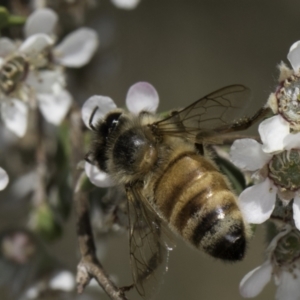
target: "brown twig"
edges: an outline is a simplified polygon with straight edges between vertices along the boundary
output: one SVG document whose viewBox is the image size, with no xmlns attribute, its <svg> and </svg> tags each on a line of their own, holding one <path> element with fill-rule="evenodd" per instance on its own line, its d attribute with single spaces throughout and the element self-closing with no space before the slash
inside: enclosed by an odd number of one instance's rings
<svg viewBox="0 0 300 300">
<path fill-rule="evenodd" d="M 45 141 L 44 130 L 44 125 L 43 123 L 44 121 L 40 111 L 37 108 L 36 112 L 37 134 L 36 158 L 36 164 L 37 180 L 33 198 L 33 204 L 36 208 L 44 204 L 46 199 L 45 184 L 46 169 L 47 169 Z"/>
<path fill-rule="evenodd" d="M 89 215 L 89 205 L 87 193 L 80 191 L 74 194 L 74 201 L 77 218 L 77 231 L 79 247 L 81 258 L 77 268 L 77 289 L 80 294 L 93 277 L 109 296 L 112 300 L 125 300 L 129 299 L 125 295 L 123 290 L 118 288 L 111 280 L 96 256 L 96 251 Z M 83 140 L 81 116 L 77 106 L 72 109 L 70 120 L 71 124 L 70 125 L 71 130 L 70 134 L 72 154 L 72 171 L 74 183 L 74 190 L 77 181 L 81 173 L 77 169 L 78 162 L 84 158 L 83 147 Z"/>
</svg>

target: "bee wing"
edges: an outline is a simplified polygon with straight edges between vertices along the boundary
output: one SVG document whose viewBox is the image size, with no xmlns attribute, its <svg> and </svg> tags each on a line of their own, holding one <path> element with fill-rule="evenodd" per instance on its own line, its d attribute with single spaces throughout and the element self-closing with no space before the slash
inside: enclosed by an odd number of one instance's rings
<svg viewBox="0 0 300 300">
<path fill-rule="evenodd" d="M 157 136 L 161 135 L 184 136 L 195 140 L 195 142 L 201 143 L 205 142 L 210 143 L 211 140 L 213 144 L 216 138 L 221 135 L 234 131 L 246 129 L 248 127 L 260 116 L 261 112 L 250 119 L 246 118 L 234 122 L 234 117 L 250 96 L 250 90 L 246 87 L 242 85 L 232 85 L 220 89 L 202 98 L 185 108 L 181 110 L 173 112 L 166 118 L 149 125 Z"/>
<path fill-rule="evenodd" d="M 130 245 L 130 258 L 133 275 L 134 284 L 139 294 L 143 297 L 153 296 L 158 291 L 158 287 L 162 281 L 161 277 L 166 273 L 169 253 L 175 245 L 168 235 L 168 230 L 162 222 L 158 215 L 151 209 L 150 205 L 145 206 L 147 199 L 140 200 L 143 198 L 141 191 L 134 187 L 127 189 L 130 237 L 129 239 Z"/>
</svg>

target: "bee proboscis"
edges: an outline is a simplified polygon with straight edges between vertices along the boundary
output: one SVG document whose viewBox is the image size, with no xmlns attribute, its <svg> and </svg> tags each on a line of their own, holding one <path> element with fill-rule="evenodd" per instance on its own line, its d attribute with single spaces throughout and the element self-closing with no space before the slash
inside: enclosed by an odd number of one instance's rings
<svg viewBox="0 0 300 300">
<path fill-rule="evenodd" d="M 162 118 L 159 115 L 144 111 L 137 116 L 119 109 L 113 110 L 93 127 L 92 122 L 95 112 L 90 117 L 90 126 L 96 134 L 88 159 L 99 168 L 112 176 L 117 184 L 124 187 L 127 195 L 129 222 L 130 256 L 133 274 L 134 284 L 141 296 L 145 297 L 148 283 L 155 280 L 158 268 L 163 273 L 166 268 L 166 258 L 171 247 L 168 243 L 168 227 L 190 244 L 214 257 L 227 261 L 237 261 L 243 258 L 249 233 L 248 226 L 245 222 L 238 207 L 237 200 L 226 177 L 221 173 L 209 154 L 207 146 L 222 142 L 229 133 L 246 129 L 265 114 L 266 109 L 262 108 L 252 117 L 233 122 L 233 117 L 241 104 L 248 99 L 249 89 L 242 85 L 231 85 L 216 91 L 200 99 L 184 109 L 171 112 L 168 117 Z"/>
</svg>

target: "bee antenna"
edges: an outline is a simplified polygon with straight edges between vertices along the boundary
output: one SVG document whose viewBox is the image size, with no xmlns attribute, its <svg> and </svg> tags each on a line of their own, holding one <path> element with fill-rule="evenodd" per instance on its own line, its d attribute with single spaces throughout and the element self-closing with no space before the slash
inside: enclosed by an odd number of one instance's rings
<svg viewBox="0 0 300 300">
<path fill-rule="evenodd" d="M 94 131 L 96 131 L 96 129 L 94 125 L 92 124 L 93 120 L 94 117 L 96 113 L 99 108 L 97 105 L 95 108 L 94 108 L 89 120 L 89 127 Z"/>
</svg>

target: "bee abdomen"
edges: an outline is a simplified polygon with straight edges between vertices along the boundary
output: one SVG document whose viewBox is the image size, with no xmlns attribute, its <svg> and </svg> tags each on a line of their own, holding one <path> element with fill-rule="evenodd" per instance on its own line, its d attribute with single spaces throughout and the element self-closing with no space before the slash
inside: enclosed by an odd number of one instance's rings
<svg viewBox="0 0 300 300">
<path fill-rule="evenodd" d="M 198 183 L 200 178 L 202 178 L 209 172 L 216 172 L 217 170 L 211 163 L 197 155 L 193 153 L 183 153 L 170 162 L 164 171 L 164 172 L 157 181 L 154 188 L 154 198 L 155 203 L 167 220 L 168 222 L 176 205 L 180 202 L 185 202 L 187 197 L 186 191 L 189 187 L 193 189 L 195 183 Z"/>
<path fill-rule="evenodd" d="M 164 173 L 158 181 L 155 190 L 155 201 L 157 206 L 165 218 L 180 235 L 196 247 L 203 250 L 212 256 L 226 260 L 240 260 L 244 255 L 246 243 L 244 223 L 235 198 L 223 176 L 210 161 L 198 155 L 187 153 L 178 157 L 168 165 Z"/>
<path fill-rule="evenodd" d="M 188 240 L 196 247 L 203 250 L 214 257 L 231 261 L 241 260 L 243 258 L 246 246 L 245 227 L 241 214 L 236 204 L 234 196 L 230 191 L 218 191 L 212 195 L 211 199 L 199 209 L 197 213 L 190 215 L 190 217 L 181 229 L 181 233 L 184 238 Z M 215 202 L 215 206 L 212 206 L 210 202 Z"/>
<path fill-rule="evenodd" d="M 208 173 L 194 185 L 198 188 L 198 193 L 191 195 L 193 192 L 189 187 L 186 192 L 189 196 L 183 205 L 179 202 L 174 210 L 170 221 L 174 227 L 182 236 L 196 247 L 203 250 L 213 256 L 225 260 L 240 260 L 244 255 L 246 245 L 245 230 L 243 220 L 240 212 L 236 203 L 235 197 L 231 191 L 225 186 L 225 182 L 222 175 L 218 173 Z"/>
</svg>

